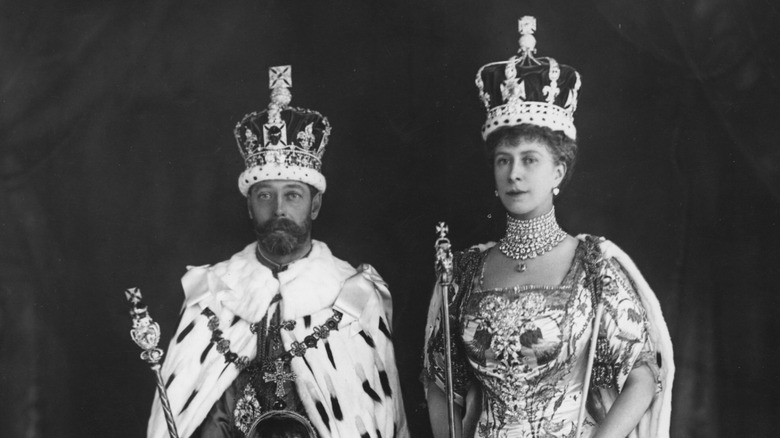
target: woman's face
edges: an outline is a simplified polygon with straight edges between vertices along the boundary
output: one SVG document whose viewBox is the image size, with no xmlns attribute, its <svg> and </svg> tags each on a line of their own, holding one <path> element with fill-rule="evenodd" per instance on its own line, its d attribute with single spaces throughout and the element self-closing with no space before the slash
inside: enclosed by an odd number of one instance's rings
<svg viewBox="0 0 780 438">
<path fill-rule="evenodd" d="M 565 165 L 556 163 L 554 157 L 545 143 L 535 140 L 521 139 L 515 144 L 504 141 L 495 149 L 493 163 L 494 175 L 499 198 L 509 214 L 518 219 L 531 219 L 546 213 L 553 207 L 553 195 L 552 190 L 560 184 L 566 171 Z"/>
</svg>

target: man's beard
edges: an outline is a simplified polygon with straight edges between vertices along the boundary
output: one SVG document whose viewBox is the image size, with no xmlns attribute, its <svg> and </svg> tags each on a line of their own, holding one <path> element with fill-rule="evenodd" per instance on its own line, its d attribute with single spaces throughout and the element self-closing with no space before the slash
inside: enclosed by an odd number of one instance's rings
<svg viewBox="0 0 780 438">
<path fill-rule="evenodd" d="M 310 233 L 312 222 L 311 218 L 307 216 L 302 225 L 298 225 L 292 220 L 285 218 L 272 219 L 262 224 L 255 223 L 255 232 L 258 243 L 264 251 L 272 255 L 279 256 L 285 256 L 290 254 L 301 247 L 308 241 Z"/>
</svg>

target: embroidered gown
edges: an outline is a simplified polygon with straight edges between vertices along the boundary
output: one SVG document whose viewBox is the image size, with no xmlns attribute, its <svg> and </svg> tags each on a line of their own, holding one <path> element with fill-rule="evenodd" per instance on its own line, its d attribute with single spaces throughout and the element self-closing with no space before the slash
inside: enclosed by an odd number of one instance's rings
<svg viewBox="0 0 780 438">
<path fill-rule="evenodd" d="M 482 408 L 475 437 L 571 437 L 575 436 L 594 313 L 593 297 L 586 278 L 586 257 L 596 243 L 580 242 L 571 266 L 562 283 L 556 286 L 525 285 L 507 288 L 485 290 L 481 287 L 486 251 L 473 250 L 455 255 L 455 282 L 459 287 L 450 300 L 454 384 L 456 404 L 462 404 L 470 385 L 477 382 L 482 388 Z M 659 381 L 654 348 L 648 336 L 646 314 L 632 282 L 616 260 L 607 260 L 602 273 L 613 280 L 602 288 L 605 309 L 593 374 L 595 386 L 621 389 L 630 370 L 647 363 Z M 444 345 L 442 332 L 436 328 L 426 341 L 424 379 L 443 388 Z M 584 421 L 582 436 L 592 436 L 597 421 L 589 413 Z"/>
</svg>

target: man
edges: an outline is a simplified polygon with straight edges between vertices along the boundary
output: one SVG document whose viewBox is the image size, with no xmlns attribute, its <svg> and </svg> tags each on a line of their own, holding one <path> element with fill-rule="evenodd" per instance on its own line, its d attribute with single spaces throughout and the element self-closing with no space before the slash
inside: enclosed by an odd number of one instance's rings
<svg viewBox="0 0 780 438">
<path fill-rule="evenodd" d="M 291 81 L 289 65 L 270 70 L 271 102 L 266 110 L 247 114 L 233 131 L 247 167 L 239 179 L 239 189 L 245 195 L 257 240 L 228 260 L 215 265 L 190 268 L 181 281 L 186 297 L 179 327 L 171 342 L 162 372 L 179 436 L 220 437 L 404 437 L 408 434 L 390 332 L 392 325 L 392 304 L 387 286 L 369 265 L 355 269 L 332 255 L 325 244 L 311 239 L 311 227 L 320 210 L 326 185 L 320 164 L 331 128 L 326 118 L 314 111 L 289 107 Z M 148 428 L 148 437 L 161 438 L 168 435 L 160 400 L 156 397 Z"/>
</svg>

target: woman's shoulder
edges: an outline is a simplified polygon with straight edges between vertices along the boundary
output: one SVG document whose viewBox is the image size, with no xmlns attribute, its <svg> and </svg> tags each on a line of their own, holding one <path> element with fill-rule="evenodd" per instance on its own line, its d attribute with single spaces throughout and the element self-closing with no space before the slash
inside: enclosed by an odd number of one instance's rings
<svg viewBox="0 0 780 438">
<path fill-rule="evenodd" d="M 488 242 L 475 244 L 463 250 L 455 251 L 455 253 L 466 254 L 470 253 L 473 254 L 478 254 L 483 253 L 497 244 L 493 241 Z"/>
<path fill-rule="evenodd" d="M 577 236 L 583 248 L 582 255 L 586 268 L 586 276 L 591 275 L 593 279 L 602 281 L 606 287 L 603 289 L 605 296 L 626 298 L 627 295 L 638 300 L 637 293 L 637 281 L 644 282 L 639 270 L 627 254 L 614 242 L 601 236 L 587 235 L 582 234 Z"/>
<path fill-rule="evenodd" d="M 602 236 L 586 234 L 581 234 L 576 236 L 584 248 L 584 254 L 586 258 L 595 263 L 602 262 L 605 264 L 607 269 L 616 269 L 622 271 L 631 271 L 638 270 L 630 257 L 614 242 Z"/>
<path fill-rule="evenodd" d="M 465 269 L 469 264 L 479 263 L 486 253 L 486 251 L 495 246 L 496 242 L 489 242 L 485 243 L 477 244 L 463 250 L 455 251 L 453 254 L 454 265 L 455 269 Z"/>
<path fill-rule="evenodd" d="M 453 252 L 453 264 L 455 280 L 456 283 L 460 284 L 464 276 L 470 276 L 474 275 L 481 265 L 487 250 L 496 245 L 495 242 L 488 242 L 486 243 L 474 245 L 466 249 Z"/>
<path fill-rule="evenodd" d="M 575 237 L 580 241 L 580 245 L 583 249 L 583 257 L 588 261 L 594 263 L 603 262 L 610 266 L 620 266 L 628 257 L 617 244 L 603 236 L 587 234 L 580 234 Z"/>
</svg>

